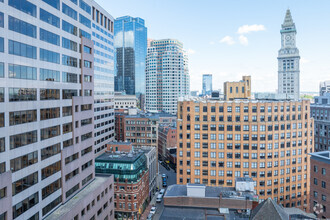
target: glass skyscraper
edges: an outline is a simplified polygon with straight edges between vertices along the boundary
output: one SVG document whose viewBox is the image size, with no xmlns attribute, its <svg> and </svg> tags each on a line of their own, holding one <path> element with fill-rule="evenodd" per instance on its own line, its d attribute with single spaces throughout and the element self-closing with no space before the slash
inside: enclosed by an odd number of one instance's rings
<svg viewBox="0 0 330 220">
<path fill-rule="evenodd" d="M 145 68 L 147 49 L 147 29 L 144 20 L 140 18 L 134 18 L 129 16 L 125 16 L 115 19 L 114 27 L 115 41 L 116 58 L 115 56 L 116 64 L 115 87 L 115 91 L 124 91 L 128 94 L 132 95 L 145 94 L 146 82 L 145 72 Z"/>
<path fill-rule="evenodd" d="M 211 95 L 212 91 L 212 74 L 203 74 L 202 90 L 202 94 L 205 95 Z"/>
</svg>

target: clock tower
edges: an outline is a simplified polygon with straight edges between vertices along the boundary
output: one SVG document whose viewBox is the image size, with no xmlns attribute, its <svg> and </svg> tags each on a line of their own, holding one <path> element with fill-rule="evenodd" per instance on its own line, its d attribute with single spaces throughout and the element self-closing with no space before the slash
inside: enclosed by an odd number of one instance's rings
<svg viewBox="0 0 330 220">
<path fill-rule="evenodd" d="M 296 46 L 296 30 L 295 23 L 293 22 L 290 10 L 288 9 L 286 12 L 285 18 L 280 32 L 281 34 L 281 48 L 278 53 L 278 93 L 282 94 L 286 94 L 288 99 L 298 100 L 300 96 L 300 77 L 299 62 L 300 60 L 299 51 Z"/>
</svg>

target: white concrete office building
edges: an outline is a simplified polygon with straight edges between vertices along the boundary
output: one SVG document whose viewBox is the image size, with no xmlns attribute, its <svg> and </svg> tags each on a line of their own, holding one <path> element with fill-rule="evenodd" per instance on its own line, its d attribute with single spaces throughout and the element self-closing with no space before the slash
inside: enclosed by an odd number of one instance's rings
<svg viewBox="0 0 330 220">
<path fill-rule="evenodd" d="M 1 192 L 0 209 L 0 219 L 67 219 L 68 215 L 74 218 L 92 218 L 113 219 L 112 185 L 113 177 L 105 179 L 95 176 L 94 157 L 103 152 L 105 144 L 114 138 L 113 79 L 113 17 L 92 0 L 41 0 L 37 2 L 30 0 L 0 0 L 0 188 Z M 93 204 L 88 210 L 86 203 L 71 203 L 80 199 L 82 195 Z M 58 208 L 62 211 L 55 216 L 50 217 Z M 65 208 L 65 204 L 72 204 L 69 209 Z"/>
<path fill-rule="evenodd" d="M 166 39 L 162 40 L 154 40 L 150 42 L 150 47 L 148 47 L 146 62 L 146 109 L 150 112 L 165 112 L 176 115 L 177 110 L 177 101 L 179 97 L 183 97 L 190 94 L 190 86 L 188 66 L 188 56 L 180 41 L 172 39 Z"/>
</svg>

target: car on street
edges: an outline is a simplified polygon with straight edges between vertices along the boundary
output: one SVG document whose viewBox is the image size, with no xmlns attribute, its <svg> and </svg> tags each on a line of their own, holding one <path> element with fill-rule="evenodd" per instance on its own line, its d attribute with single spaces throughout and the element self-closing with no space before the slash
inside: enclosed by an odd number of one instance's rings
<svg viewBox="0 0 330 220">
<path fill-rule="evenodd" d="M 165 189 L 161 189 L 159 193 L 159 194 L 163 194 L 162 195 L 165 193 Z"/>
<path fill-rule="evenodd" d="M 156 206 L 152 206 L 150 212 L 150 214 L 155 214 L 156 212 L 156 208 L 157 210 Z"/>
<path fill-rule="evenodd" d="M 147 220 L 152 220 L 152 218 L 153 214 L 149 213 L 148 217 L 147 215 Z"/>
<path fill-rule="evenodd" d="M 157 204 L 158 203 L 161 203 L 162 201 L 163 195 L 161 194 L 159 194 L 156 199 Z"/>
</svg>

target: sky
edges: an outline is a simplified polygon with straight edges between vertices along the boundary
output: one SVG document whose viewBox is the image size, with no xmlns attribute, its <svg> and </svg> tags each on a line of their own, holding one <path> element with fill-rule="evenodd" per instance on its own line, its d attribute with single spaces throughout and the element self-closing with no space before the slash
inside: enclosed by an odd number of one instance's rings
<svg viewBox="0 0 330 220">
<path fill-rule="evenodd" d="M 190 90 L 202 90 L 202 74 L 213 74 L 213 89 L 223 89 L 224 81 L 239 81 L 243 75 L 252 75 L 252 92 L 275 92 L 277 88 L 277 57 L 281 44 L 280 31 L 285 15 L 286 9 L 290 9 L 297 31 L 297 40 L 296 45 L 300 52 L 300 91 L 305 92 L 318 92 L 320 81 L 330 80 L 330 0 L 325 0 L 197 0 L 95 0 L 115 18 L 127 15 L 144 18 L 148 31 L 148 38 L 155 39 L 162 39 L 173 38 L 182 42 L 189 55 Z"/>
</svg>

